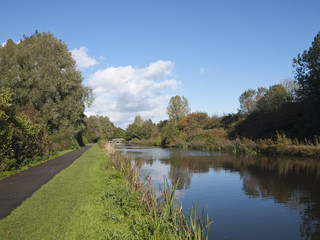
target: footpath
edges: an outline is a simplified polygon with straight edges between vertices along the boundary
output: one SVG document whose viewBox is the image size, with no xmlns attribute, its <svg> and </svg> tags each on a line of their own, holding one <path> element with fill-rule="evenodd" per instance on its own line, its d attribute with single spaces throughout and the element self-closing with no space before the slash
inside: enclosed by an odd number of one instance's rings
<svg viewBox="0 0 320 240">
<path fill-rule="evenodd" d="M 59 157 L 53 159 L 31 168 L 22 172 L 9 177 L 4 179 L 0 181 L 0 220 L 6 217 L 25 200 L 28 198 L 42 186 L 52 179 L 55 175 L 68 166 L 81 156 L 84 152 L 88 150 L 92 145 L 88 145 Z"/>
</svg>

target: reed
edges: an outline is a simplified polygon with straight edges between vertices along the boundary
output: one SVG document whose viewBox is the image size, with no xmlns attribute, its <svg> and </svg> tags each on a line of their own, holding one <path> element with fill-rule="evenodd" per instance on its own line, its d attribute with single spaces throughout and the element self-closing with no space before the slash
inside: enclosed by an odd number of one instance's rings
<svg viewBox="0 0 320 240">
<path fill-rule="evenodd" d="M 192 210 L 188 209 L 189 215 L 185 217 L 180 199 L 181 195 L 176 198 L 176 191 L 178 183 L 171 187 L 167 179 L 164 177 L 164 187 L 157 192 L 156 188 L 151 185 L 151 177 L 146 177 L 142 182 L 141 179 L 140 172 L 131 157 L 125 156 L 115 149 L 109 142 L 104 145 L 104 150 L 113 163 L 115 168 L 120 171 L 126 180 L 129 188 L 137 192 L 141 197 L 141 201 L 146 210 L 154 221 L 155 231 L 166 232 L 170 231 L 176 235 L 179 239 L 192 239 L 196 240 L 209 238 L 209 232 L 211 223 L 207 214 L 206 216 L 204 211 L 199 215 L 198 213 L 197 204 L 193 204 Z"/>
</svg>

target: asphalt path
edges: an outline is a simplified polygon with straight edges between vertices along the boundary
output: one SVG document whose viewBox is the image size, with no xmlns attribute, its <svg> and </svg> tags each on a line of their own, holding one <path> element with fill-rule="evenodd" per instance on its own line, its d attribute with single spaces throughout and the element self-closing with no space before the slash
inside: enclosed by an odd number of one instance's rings
<svg viewBox="0 0 320 240">
<path fill-rule="evenodd" d="M 84 152 L 88 150 L 92 145 L 86 146 L 61 156 L 45 162 L 39 165 L 30 168 L 22 172 L 6 178 L 0 181 L 0 220 L 6 217 L 17 207 L 25 200 L 28 198 L 43 185 L 52 179 L 55 175 L 68 166 L 81 156 Z"/>
</svg>

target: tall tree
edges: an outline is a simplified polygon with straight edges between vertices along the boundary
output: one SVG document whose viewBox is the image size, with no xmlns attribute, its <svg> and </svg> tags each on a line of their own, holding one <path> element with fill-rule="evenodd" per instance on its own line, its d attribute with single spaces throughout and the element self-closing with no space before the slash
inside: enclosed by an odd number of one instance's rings
<svg viewBox="0 0 320 240">
<path fill-rule="evenodd" d="M 43 123 L 47 125 L 48 130 L 52 133 L 58 132 L 62 132 L 70 136 L 74 136 L 84 128 L 83 119 L 83 114 L 86 103 L 90 104 L 92 100 L 92 91 L 83 85 L 81 73 L 76 68 L 76 64 L 69 51 L 66 44 L 56 38 L 50 33 L 40 33 L 36 31 L 34 34 L 29 37 L 24 36 L 23 40 L 16 44 L 9 40 L 5 46 L 0 48 L 0 87 L 9 87 L 14 93 L 14 104 L 19 108 L 32 108 L 39 112 Z"/>
<path fill-rule="evenodd" d="M 190 112 L 189 104 L 187 98 L 186 99 L 183 95 L 181 99 L 181 97 L 177 95 L 178 96 L 171 97 L 169 104 L 167 108 L 167 113 L 170 119 L 174 120 L 176 122 L 180 121 L 182 118 L 187 116 Z"/>
<path fill-rule="evenodd" d="M 311 46 L 309 50 L 305 50 L 302 54 L 298 54 L 297 58 L 293 58 L 293 66 L 296 70 L 295 77 L 299 85 L 298 95 L 302 101 L 307 101 L 320 106 L 320 31 L 314 39 Z"/>
<path fill-rule="evenodd" d="M 144 122 L 143 118 L 139 115 L 137 115 L 134 120 L 134 124 L 136 124 L 141 127 L 142 127 L 142 126 Z"/>
</svg>

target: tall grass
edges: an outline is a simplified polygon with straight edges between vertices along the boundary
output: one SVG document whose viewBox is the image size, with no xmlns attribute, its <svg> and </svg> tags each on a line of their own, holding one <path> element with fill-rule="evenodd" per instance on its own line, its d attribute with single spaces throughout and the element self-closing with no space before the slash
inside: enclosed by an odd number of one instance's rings
<svg viewBox="0 0 320 240">
<path fill-rule="evenodd" d="M 141 197 L 141 201 L 146 210 L 154 220 L 156 226 L 154 226 L 156 230 L 165 232 L 169 231 L 174 233 L 179 239 L 192 239 L 196 240 L 201 239 L 209 239 L 209 232 L 211 223 L 208 216 L 202 211 L 202 215 L 198 215 L 197 204 L 194 204 L 187 217 L 185 217 L 180 199 L 181 194 L 178 198 L 176 196 L 177 182 L 174 186 L 170 187 L 168 180 L 164 178 L 164 187 L 157 192 L 155 187 L 151 186 L 151 178 L 147 177 L 144 181 L 141 181 L 139 169 L 135 165 L 131 157 L 125 156 L 115 149 L 113 145 L 106 143 L 104 146 L 104 150 L 112 161 L 116 169 L 120 171 L 126 180 L 129 188 L 139 193 Z"/>
</svg>

